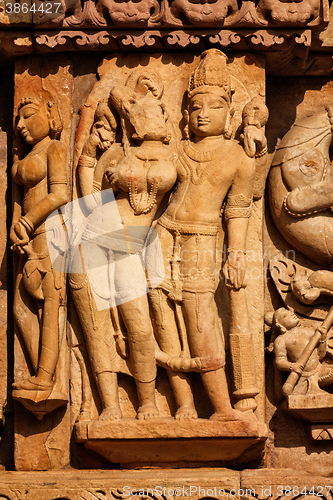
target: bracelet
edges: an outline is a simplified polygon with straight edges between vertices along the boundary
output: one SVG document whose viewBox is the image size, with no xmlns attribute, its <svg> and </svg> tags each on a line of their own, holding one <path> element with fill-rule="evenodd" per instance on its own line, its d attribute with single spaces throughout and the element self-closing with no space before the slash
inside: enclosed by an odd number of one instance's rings
<svg viewBox="0 0 333 500">
<path fill-rule="evenodd" d="M 261 150 L 261 151 L 256 153 L 255 156 L 255 158 L 260 158 L 264 156 L 268 151 L 267 146 L 266 147 Z"/>
<path fill-rule="evenodd" d="M 80 167 L 94 168 L 97 162 L 95 158 L 90 157 L 86 155 L 81 155 L 78 162 Z"/>
<path fill-rule="evenodd" d="M 26 216 L 22 216 L 19 220 L 18 222 L 26 229 L 28 235 L 29 234 L 34 230 L 34 227 L 32 223 Z"/>
<path fill-rule="evenodd" d="M 92 192 L 93 193 L 97 192 L 101 192 L 102 188 L 101 190 L 101 183 L 96 181 L 93 181 Z"/>
</svg>

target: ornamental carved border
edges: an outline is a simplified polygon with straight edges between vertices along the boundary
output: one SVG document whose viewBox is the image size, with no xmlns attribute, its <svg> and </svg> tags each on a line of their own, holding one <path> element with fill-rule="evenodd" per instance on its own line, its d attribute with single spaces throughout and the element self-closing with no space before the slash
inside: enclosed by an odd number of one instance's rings
<svg viewBox="0 0 333 500">
<path fill-rule="evenodd" d="M 16 3 L 12 0 L 3 0 L 0 5 L 0 25 L 32 24 L 40 28 L 50 27 L 71 29 L 100 27 L 133 28 L 155 28 L 166 27 L 175 28 L 188 27 L 211 28 L 228 28 L 232 27 L 251 28 L 312 27 L 316 29 L 321 28 L 328 23 L 328 0 L 302 0 L 298 2 L 284 2 L 280 0 L 215 0 L 211 2 L 205 1 L 197 3 L 192 0 L 142 0 L 135 2 L 128 1 L 118 2 L 111 0 L 65 0 L 61 2 L 47 2 L 39 0 L 29 0 Z"/>
</svg>

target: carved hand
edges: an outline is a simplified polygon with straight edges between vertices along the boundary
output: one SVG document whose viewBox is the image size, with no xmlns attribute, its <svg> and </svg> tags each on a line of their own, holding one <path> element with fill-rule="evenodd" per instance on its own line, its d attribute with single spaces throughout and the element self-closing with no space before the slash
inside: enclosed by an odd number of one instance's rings
<svg viewBox="0 0 333 500">
<path fill-rule="evenodd" d="M 246 287 L 245 276 L 246 278 L 246 264 L 244 254 L 244 252 L 239 250 L 229 250 L 229 255 L 226 263 L 224 269 L 224 275 L 227 281 L 227 286 L 231 288 L 238 289 Z"/>
<path fill-rule="evenodd" d="M 26 229 L 19 221 L 11 228 L 10 233 L 10 237 L 13 242 L 12 249 L 19 253 L 23 255 L 24 251 L 22 247 L 28 244 L 30 240 Z"/>
<path fill-rule="evenodd" d="M 115 170 L 117 165 L 117 161 L 116 160 L 112 160 L 110 163 L 110 166 L 106 169 L 105 174 L 106 177 L 112 189 L 113 188 L 114 189 L 116 185 L 118 178 L 117 172 Z"/>
<path fill-rule="evenodd" d="M 258 128 L 257 126 L 253 125 L 248 125 L 244 127 L 243 135 L 244 149 L 247 155 L 252 158 L 258 153 L 259 153 L 265 149 L 267 145 L 267 140 L 265 136 L 264 131 L 262 127 Z"/>
<path fill-rule="evenodd" d="M 104 124 L 98 121 L 93 127 L 92 132 L 84 146 L 83 150 L 83 154 L 92 158 L 96 158 L 97 148 L 104 152 L 104 151 L 110 147 L 113 142 L 113 133 L 110 128 L 110 130 L 106 130 Z"/>
<path fill-rule="evenodd" d="M 304 365 L 301 365 L 297 362 L 291 364 L 291 371 L 296 373 L 301 376 L 304 370 Z"/>
</svg>

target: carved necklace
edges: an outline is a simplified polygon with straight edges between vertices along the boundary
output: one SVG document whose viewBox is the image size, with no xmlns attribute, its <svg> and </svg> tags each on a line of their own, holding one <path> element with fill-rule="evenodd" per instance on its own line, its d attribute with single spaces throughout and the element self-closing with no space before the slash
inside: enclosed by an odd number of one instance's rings
<svg viewBox="0 0 333 500">
<path fill-rule="evenodd" d="M 133 210 L 135 215 L 147 214 L 151 211 L 156 203 L 156 199 L 158 190 L 158 181 L 153 180 L 148 194 L 148 182 L 147 177 L 151 164 L 148 159 L 145 159 L 143 165 L 145 171 L 144 178 L 146 188 L 139 193 L 137 189 L 137 183 L 133 181 L 128 181 L 129 202 Z"/>
<path fill-rule="evenodd" d="M 192 145 L 190 141 L 187 141 L 184 145 L 184 151 L 185 155 L 182 155 L 183 160 L 186 164 L 190 171 L 191 182 L 195 185 L 201 184 L 206 176 L 210 173 L 207 168 L 207 163 L 212 163 L 213 168 L 221 158 L 221 145 L 213 150 L 203 151 L 199 151 Z"/>
</svg>

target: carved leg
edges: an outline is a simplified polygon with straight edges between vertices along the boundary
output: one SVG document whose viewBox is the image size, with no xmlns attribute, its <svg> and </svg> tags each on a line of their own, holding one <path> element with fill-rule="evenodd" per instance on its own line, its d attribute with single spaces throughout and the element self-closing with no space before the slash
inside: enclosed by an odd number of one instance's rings
<svg viewBox="0 0 333 500">
<path fill-rule="evenodd" d="M 80 409 L 80 413 L 77 419 L 78 422 L 91 420 L 91 416 L 92 402 L 93 398 L 87 366 L 88 362 L 86 353 L 83 345 L 77 344 L 75 345 L 72 337 L 72 350 L 79 365 L 81 374 L 81 382 L 82 388 L 81 392 L 82 396 L 82 400 Z"/>
<path fill-rule="evenodd" d="M 192 356 L 214 356 L 219 350 L 216 327 L 214 300 L 214 295 L 212 292 L 202 293 L 197 293 L 183 292 L 183 305 L 184 315 L 187 326 L 190 347 Z M 240 417 L 239 412 L 232 409 L 230 402 L 227 383 L 225 373 L 223 367 L 216 370 L 201 374 L 202 380 L 215 412 L 211 418 L 218 420 L 238 420 Z"/>
<path fill-rule="evenodd" d="M 172 356 L 180 356 L 182 348 L 180 343 L 179 334 L 176 323 L 174 303 L 169 299 L 166 291 L 159 289 L 150 291 L 149 296 L 153 313 L 153 320 L 155 334 L 160 348 L 162 351 Z M 194 404 L 193 395 L 190 380 L 190 375 L 186 373 L 176 372 L 170 370 L 166 370 L 175 399 L 178 410 L 175 415 L 175 419 L 197 419 L 197 413 Z"/>
<path fill-rule="evenodd" d="M 26 290 L 23 284 L 22 270 L 25 262 L 25 257 L 21 256 L 18 268 L 15 290 L 13 311 L 15 320 L 18 327 L 34 371 L 37 372 L 39 347 L 40 327 L 36 302 Z"/>
<path fill-rule="evenodd" d="M 38 301 L 43 304 L 41 322 L 40 345 L 40 357 L 38 363 L 36 376 L 30 378 L 14 384 L 13 398 L 19 401 L 40 420 L 42 419 L 45 414 L 67 404 L 68 400 L 67 395 L 53 388 L 53 378 L 59 357 L 59 319 L 60 291 L 55 288 L 52 272 L 47 272 L 43 279 L 43 289 L 44 301 Z"/>
<path fill-rule="evenodd" d="M 155 400 L 155 388 L 156 368 L 154 342 L 152 327 L 150 320 L 148 301 L 146 294 L 136 299 L 122 304 L 118 306 L 120 312 L 127 330 L 130 352 L 130 359 L 133 375 L 136 381 L 139 404 L 139 408 L 137 414 L 137 419 L 142 419 L 155 418 L 160 416 Z"/>
<path fill-rule="evenodd" d="M 234 407 L 241 411 L 255 410 L 257 406 L 254 397 L 260 392 L 256 385 L 256 378 L 250 326 L 248 315 L 245 289 L 241 288 L 240 290 L 229 290 L 230 306 L 230 336 L 229 336 L 235 387 L 234 395 L 238 400 Z"/>
<path fill-rule="evenodd" d="M 96 308 L 88 280 L 86 275 L 82 273 L 80 274 L 72 274 L 70 278 L 71 294 L 77 310 L 82 329 L 84 333 L 89 358 L 96 381 L 102 404 L 103 410 L 99 418 L 106 419 L 118 419 L 122 418 L 119 401 L 117 379 L 117 375 L 114 371 L 114 361 L 116 353 L 113 337 L 114 333 L 109 309 L 98 311 Z"/>
<path fill-rule="evenodd" d="M 42 320 L 41 343 L 41 352 L 39 361 L 37 374 L 35 382 L 41 385 L 49 386 L 53 385 L 52 381 L 59 355 L 59 317 L 60 295 L 60 291 L 55 289 L 52 273 L 51 272 L 46 274 L 43 280 L 44 304 Z"/>
<path fill-rule="evenodd" d="M 43 279 L 43 288 L 44 296 L 40 338 L 40 356 L 35 377 L 14 384 L 14 389 L 36 391 L 36 390 L 49 392 L 53 385 L 53 377 L 58 359 L 59 353 L 59 316 L 60 292 L 54 288 L 54 280 L 51 272 L 47 272 Z"/>
</svg>

